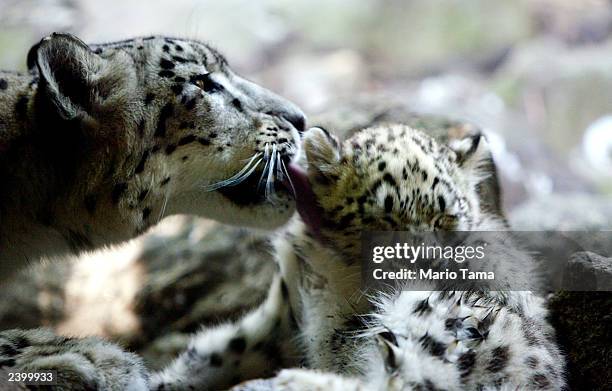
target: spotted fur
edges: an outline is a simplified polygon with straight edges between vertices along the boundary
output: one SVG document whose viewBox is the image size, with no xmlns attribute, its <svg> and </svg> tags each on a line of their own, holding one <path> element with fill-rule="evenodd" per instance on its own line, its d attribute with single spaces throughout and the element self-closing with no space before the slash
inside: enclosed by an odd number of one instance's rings
<svg viewBox="0 0 612 391">
<path fill-rule="evenodd" d="M 236 75 L 219 52 L 199 41 L 154 36 L 106 44 L 88 45 L 68 34 L 52 34 L 30 49 L 27 60 L 29 73 L 0 72 L 0 280 L 20 265 L 39 257 L 89 250 L 135 237 L 167 215 L 183 213 L 194 214 L 233 224 L 272 228 L 284 223 L 292 215 L 293 205 L 285 191 L 273 184 L 283 164 L 289 162 L 298 150 L 299 132 L 303 131 L 305 118 L 298 108 L 269 91 Z M 235 181 L 226 186 L 214 185 L 241 172 L 248 160 L 253 174 L 241 183 Z M 268 189 L 266 193 L 256 185 L 261 176 Z M 273 175 L 263 172 L 266 161 L 274 170 Z"/>
<path fill-rule="evenodd" d="M 61 337 L 46 329 L 34 329 L 32 330 L 9 330 L 0 332 L 0 383 L 3 389 L 11 386 L 7 378 L 8 371 L 33 372 L 55 370 L 54 389 L 73 390 L 147 391 L 148 375 L 140 358 L 133 354 L 124 351 L 115 345 L 97 338 L 73 338 Z M 21 389 L 18 384 L 14 384 L 16 388 L 7 389 Z M 27 389 L 38 389 L 31 386 Z"/>
<path fill-rule="evenodd" d="M 201 331 L 193 338 L 190 349 L 165 370 L 152 377 L 152 389 L 217 389 L 250 376 L 266 377 L 270 372 L 299 365 L 308 368 L 283 370 L 273 379 L 242 383 L 235 390 L 511 390 L 519 389 L 558 390 L 564 388 L 564 359 L 556 344 L 553 330 L 547 322 L 544 300 L 530 291 L 538 287 L 534 259 L 507 241 L 492 249 L 486 266 L 524 282 L 525 290 L 478 292 L 443 290 L 433 283 L 423 283 L 409 290 L 363 291 L 359 250 L 362 231 L 399 230 L 411 232 L 505 230 L 504 223 L 482 211 L 476 189 L 485 176 L 480 163 L 489 156 L 486 140 L 477 134 L 442 145 L 420 131 L 401 125 L 387 125 L 363 130 L 342 144 L 320 128 L 307 131 L 304 140 L 309 180 L 320 209 L 320 220 L 295 216 L 275 240 L 275 257 L 281 270 L 270 290 L 268 302 L 237 323 Z M 241 366 L 255 370 L 247 373 L 227 366 L 213 368 L 205 359 L 215 353 L 225 362 L 232 356 L 231 342 L 237 335 L 245 339 L 245 351 L 239 357 Z M 255 346 L 283 346 L 268 361 L 253 354 Z"/>
</svg>

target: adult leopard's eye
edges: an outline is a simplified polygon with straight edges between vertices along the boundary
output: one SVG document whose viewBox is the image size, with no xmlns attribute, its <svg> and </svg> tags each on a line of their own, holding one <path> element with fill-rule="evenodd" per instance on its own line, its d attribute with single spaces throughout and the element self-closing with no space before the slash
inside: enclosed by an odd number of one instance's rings
<svg viewBox="0 0 612 391">
<path fill-rule="evenodd" d="M 208 74 L 203 74 L 192 76 L 190 80 L 193 84 L 197 86 L 207 93 L 212 93 L 221 91 L 225 88 L 222 85 L 216 82 L 210 77 L 210 73 L 206 73 Z"/>
</svg>

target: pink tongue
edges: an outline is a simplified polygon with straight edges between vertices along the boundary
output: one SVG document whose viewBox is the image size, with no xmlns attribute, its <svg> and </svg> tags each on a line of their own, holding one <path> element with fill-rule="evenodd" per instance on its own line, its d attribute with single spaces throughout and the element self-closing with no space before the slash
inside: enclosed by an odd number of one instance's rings
<svg viewBox="0 0 612 391">
<path fill-rule="evenodd" d="M 321 226 L 322 214 L 322 210 L 313 191 L 305 170 L 295 163 L 290 163 L 288 167 L 288 172 L 295 190 L 295 195 L 297 210 L 305 224 L 311 228 L 314 233 L 318 233 Z M 289 183 L 288 186 L 291 191 L 291 186 Z"/>
</svg>

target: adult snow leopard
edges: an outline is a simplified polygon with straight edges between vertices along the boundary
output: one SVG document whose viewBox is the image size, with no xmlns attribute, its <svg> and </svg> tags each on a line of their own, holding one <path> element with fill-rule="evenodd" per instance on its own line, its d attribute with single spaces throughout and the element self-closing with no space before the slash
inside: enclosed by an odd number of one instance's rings
<svg viewBox="0 0 612 391">
<path fill-rule="evenodd" d="M 300 215 L 294 217 L 276 239 L 274 253 L 279 269 L 264 304 L 238 321 L 203 330 L 193 338 L 187 350 L 165 370 L 153 377 L 151 385 L 154 390 L 222 389 L 251 378 L 273 376 L 279 369 L 302 366 L 308 369 L 286 369 L 271 379 L 243 383 L 236 390 L 471 390 L 562 389 L 564 385 L 564 359 L 555 342 L 554 330 L 547 322 L 544 300 L 529 290 L 538 288 L 535 260 L 508 242 L 490 243 L 484 267 L 521 284 L 519 291 L 465 291 L 443 290 L 433 281 L 408 290 L 401 286 L 386 292 L 364 292 L 361 277 L 360 247 L 362 231 L 490 231 L 507 229 L 502 221 L 481 211 L 476 188 L 485 176 L 480 165 L 490 155 L 485 138 L 476 133 L 442 146 L 428 135 L 407 126 L 390 124 L 362 130 L 341 144 L 326 131 L 315 127 L 304 134 L 304 149 L 307 159 L 307 172 L 292 164 L 290 171 Z M 490 287 L 508 287 L 502 283 Z"/>
<path fill-rule="evenodd" d="M 275 182 L 298 150 L 300 133 L 305 128 L 305 116 L 295 105 L 234 73 L 223 56 L 208 45 L 194 40 L 154 36 L 104 44 L 87 45 L 73 35 L 55 33 L 43 39 L 29 51 L 27 58 L 28 73 L 0 72 L 0 284 L 10 278 L 17 269 L 44 256 L 56 256 L 93 249 L 134 238 L 165 216 L 179 213 L 194 214 L 237 225 L 274 228 L 287 221 L 294 211 L 294 204 L 287 191 Z M 0 332 L 0 382 L 6 381 L 3 371 L 59 368 L 59 384 L 74 389 L 146 389 L 146 374 L 137 358 L 112 345 L 93 338 L 82 340 L 63 338 L 44 330 Z"/>
<path fill-rule="evenodd" d="M 267 90 L 236 75 L 229 67 L 224 57 L 211 47 L 199 41 L 155 36 L 99 45 L 87 45 L 70 34 L 51 34 L 31 49 L 27 58 L 29 74 L 0 72 L 0 281 L 20 265 L 44 255 L 50 256 L 92 249 L 133 238 L 165 216 L 178 213 L 195 214 L 232 224 L 273 228 L 287 221 L 294 210 L 288 194 L 272 182 L 296 153 L 300 132 L 304 130 L 305 116 L 296 106 Z M 266 202 L 266 196 L 274 192 L 277 203 Z M 256 187 L 261 177 L 263 185 L 260 192 Z"/>
</svg>

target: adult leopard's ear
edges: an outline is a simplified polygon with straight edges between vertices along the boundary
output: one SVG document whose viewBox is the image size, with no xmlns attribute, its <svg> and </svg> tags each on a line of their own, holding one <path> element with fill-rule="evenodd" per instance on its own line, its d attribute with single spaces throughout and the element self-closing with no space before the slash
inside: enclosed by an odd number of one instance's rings
<svg viewBox="0 0 612 391">
<path fill-rule="evenodd" d="M 31 48 L 27 57 L 27 64 L 30 69 L 37 68 L 40 78 L 39 89 L 51 107 L 64 120 L 82 119 L 98 120 L 113 106 L 124 103 L 125 95 L 116 91 L 125 91 L 131 80 L 125 58 L 103 58 L 91 50 L 89 46 L 73 35 L 61 33 L 53 33 Z"/>
<path fill-rule="evenodd" d="M 341 149 L 340 144 L 337 138 L 324 129 L 319 127 L 314 127 L 305 132 L 303 138 L 304 148 L 308 162 L 308 169 L 311 174 L 314 174 L 316 179 L 328 179 L 339 171 L 338 163 L 340 162 L 340 155 Z"/>
</svg>

